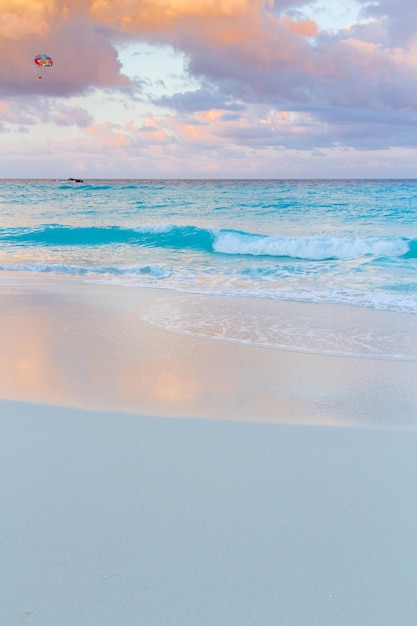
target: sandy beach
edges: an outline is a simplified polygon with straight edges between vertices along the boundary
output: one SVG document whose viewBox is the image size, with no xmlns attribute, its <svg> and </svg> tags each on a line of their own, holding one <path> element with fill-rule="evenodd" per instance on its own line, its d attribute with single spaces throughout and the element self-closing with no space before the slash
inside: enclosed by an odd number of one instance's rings
<svg viewBox="0 0 417 626">
<path fill-rule="evenodd" d="M 1 288 L 0 431 L 1 514 L 0 623 L 5 625 L 114 626 L 368 626 L 415 626 L 417 566 L 417 429 L 417 361 L 410 359 L 356 358 L 274 349 L 167 330 L 149 321 L 149 311 L 178 297 L 167 291 L 8 276 L 4 277 Z M 274 303 L 277 316 L 289 313 L 284 303 Z M 319 315 L 319 307 L 303 305 L 307 316 Z"/>
</svg>

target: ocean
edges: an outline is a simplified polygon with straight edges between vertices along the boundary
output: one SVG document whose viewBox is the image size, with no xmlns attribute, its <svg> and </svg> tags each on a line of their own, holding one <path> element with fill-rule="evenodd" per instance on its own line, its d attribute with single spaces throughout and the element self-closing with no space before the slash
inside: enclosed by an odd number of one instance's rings
<svg viewBox="0 0 417 626">
<path fill-rule="evenodd" d="M 150 310 L 146 320 L 169 330 L 275 347 L 333 354 L 417 360 L 417 342 L 412 342 L 417 322 L 417 180 L 88 180 L 83 183 L 49 180 L 0 180 L 0 272 L 12 272 L 17 276 L 40 275 L 137 287 L 155 287 L 178 292 L 168 311 L 163 304 Z M 293 303 L 285 323 L 276 321 L 272 302 Z M 322 307 L 313 325 L 297 303 L 311 303 Z M 234 296 L 233 301 L 226 299 L 223 317 L 219 324 L 213 297 Z M 350 327 L 336 322 L 341 305 L 350 309 Z"/>
</svg>

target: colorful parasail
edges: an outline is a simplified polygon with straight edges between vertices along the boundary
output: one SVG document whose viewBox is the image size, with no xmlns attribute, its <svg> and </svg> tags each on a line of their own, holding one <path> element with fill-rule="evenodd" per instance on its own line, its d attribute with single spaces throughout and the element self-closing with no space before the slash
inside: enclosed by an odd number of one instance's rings
<svg viewBox="0 0 417 626">
<path fill-rule="evenodd" d="M 34 59 L 34 63 L 40 67 L 49 67 L 53 65 L 53 63 L 52 58 L 45 54 L 38 54 Z"/>
<path fill-rule="evenodd" d="M 41 71 L 45 67 L 50 67 L 53 65 L 53 61 L 51 57 L 45 54 L 37 54 L 34 59 L 34 63 L 39 67 Z M 38 76 L 39 79 L 43 79 L 42 78 L 41 72 Z"/>
</svg>

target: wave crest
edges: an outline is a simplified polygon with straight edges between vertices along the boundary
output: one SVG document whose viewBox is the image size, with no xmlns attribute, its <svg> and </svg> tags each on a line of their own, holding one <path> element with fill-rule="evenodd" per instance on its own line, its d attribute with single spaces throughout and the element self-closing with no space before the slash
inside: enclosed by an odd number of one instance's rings
<svg viewBox="0 0 417 626">
<path fill-rule="evenodd" d="M 286 238 L 277 236 L 265 236 L 229 231 L 220 231 L 213 246 L 215 251 L 224 254 L 262 256 L 286 257 L 310 260 L 323 260 L 356 258 L 365 256 L 390 257 L 399 257 L 408 253 L 410 249 L 406 240 L 399 238 L 393 239 L 333 237 Z"/>
<path fill-rule="evenodd" d="M 417 258 L 417 241 L 399 237 L 386 238 L 374 237 L 361 238 L 345 237 L 286 237 L 256 234 L 224 229 L 214 230 L 202 228 L 191 225 L 178 225 L 167 223 L 124 228 L 118 226 L 86 227 L 67 226 L 58 224 L 44 225 L 34 229 L 7 229 L 0 232 L 0 241 L 21 245 L 68 246 L 92 246 L 117 244 L 176 249 L 192 249 L 218 254 L 281 257 L 318 261 L 322 260 L 358 258 L 368 256 Z"/>
</svg>

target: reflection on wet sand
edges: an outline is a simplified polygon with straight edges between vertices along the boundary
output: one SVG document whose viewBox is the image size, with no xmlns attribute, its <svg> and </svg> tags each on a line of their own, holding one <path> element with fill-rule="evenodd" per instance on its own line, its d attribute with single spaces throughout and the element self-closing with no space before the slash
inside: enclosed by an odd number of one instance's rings
<svg viewBox="0 0 417 626">
<path fill-rule="evenodd" d="M 417 403 L 416 363 L 313 355 L 230 343 L 166 331 L 144 322 L 142 318 L 157 299 L 176 297 L 173 293 L 149 289 L 136 289 L 51 280 L 16 284 L 0 292 L 1 312 L 0 338 L 2 347 L 0 363 L 0 394 L 3 398 L 102 410 L 117 410 L 147 415 L 325 424 L 395 426 L 414 427 Z"/>
</svg>

